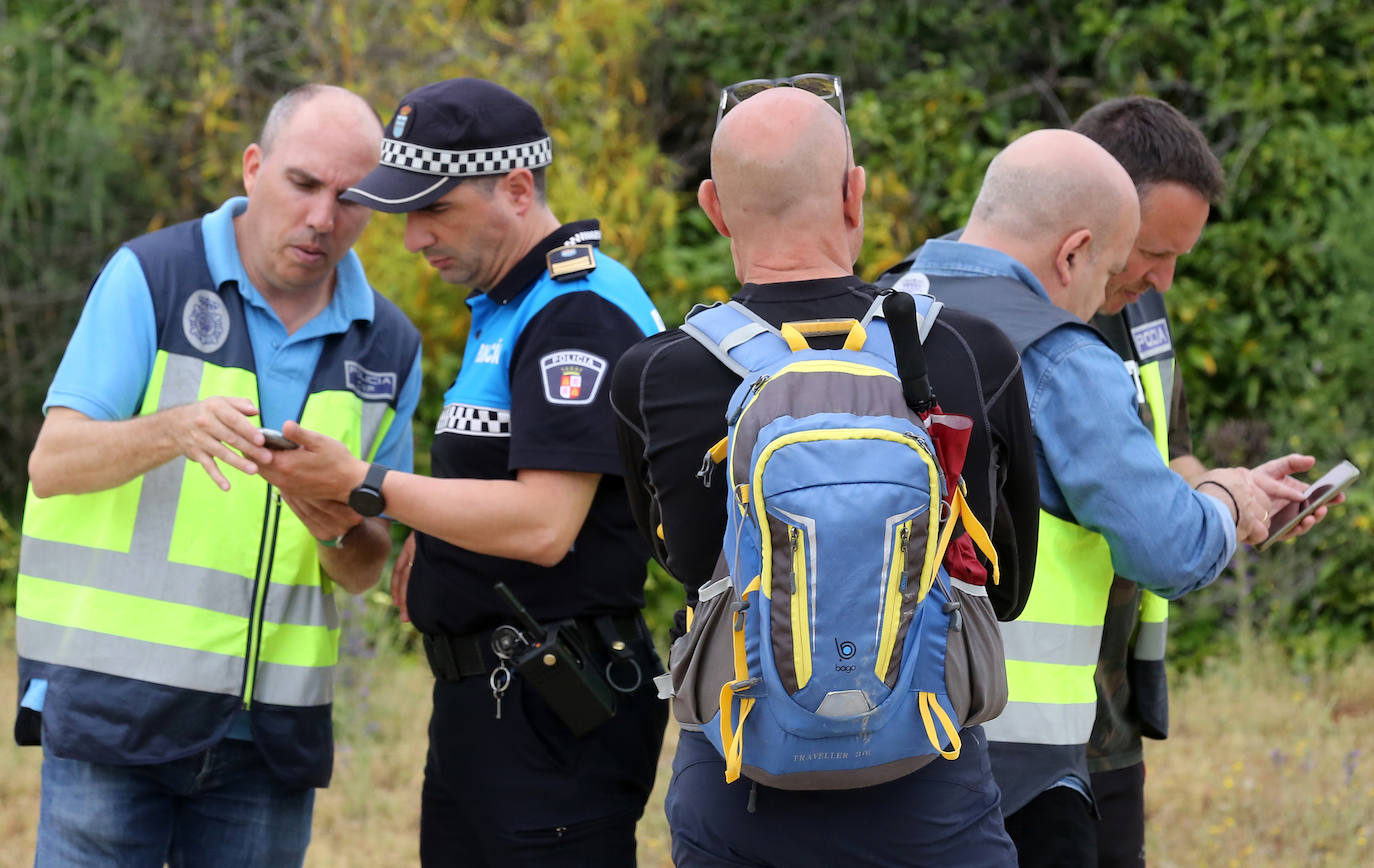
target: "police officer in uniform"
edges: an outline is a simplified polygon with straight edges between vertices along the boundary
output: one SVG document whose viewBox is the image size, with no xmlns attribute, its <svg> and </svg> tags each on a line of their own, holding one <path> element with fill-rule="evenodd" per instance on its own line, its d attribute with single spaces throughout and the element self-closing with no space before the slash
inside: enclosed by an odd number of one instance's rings
<svg viewBox="0 0 1374 868">
<path fill-rule="evenodd" d="M 374 209 L 406 213 L 406 247 L 425 256 L 446 281 L 474 288 L 467 300 L 472 318 L 462 367 L 447 393 L 432 448 L 432 478 L 394 472 L 343 455 L 335 441 L 290 425 L 285 433 L 307 447 L 292 454 L 289 473 L 324 497 L 347 498 L 362 512 L 384 512 L 414 528 L 393 573 L 393 595 L 420 631 L 436 679 L 421 814 L 421 858 L 424 865 L 634 865 L 636 825 L 652 786 L 667 713 L 651 682 L 662 671 L 641 618 L 647 547 L 639 540 L 627 505 L 608 396 L 610 370 L 625 348 L 662 329 L 661 320 L 634 275 L 596 248 L 602 232 L 594 219 L 561 225 L 545 203 L 543 175 L 552 158 L 551 141 L 536 110 L 513 92 L 488 81 L 466 78 L 433 83 L 406 95 L 386 131 L 380 166 L 344 196 Z M 511 658 L 530 648 L 506 624 L 534 641 L 537 630 L 518 619 L 514 603 L 494 589 L 501 582 L 541 625 L 563 624 L 562 636 L 583 650 L 583 673 L 614 700 L 614 717 L 597 723 L 577 683 L 551 688 L 539 682 L 544 650 L 535 655 L 533 671 L 495 655 L 493 633 Z"/>
</svg>

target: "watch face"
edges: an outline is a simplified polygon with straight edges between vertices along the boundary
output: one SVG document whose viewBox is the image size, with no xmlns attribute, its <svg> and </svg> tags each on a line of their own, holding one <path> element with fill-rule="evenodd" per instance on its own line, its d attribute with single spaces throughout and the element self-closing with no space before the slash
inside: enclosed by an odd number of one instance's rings
<svg viewBox="0 0 1374 868">
<path fill-rule="evenodd" d="M 349 506 L 360 515 L 367 517 L 374 517 L 380 515 L 384 509 L 384 500 L 380 492 L 366 487 L 360 486 L 351 492 L 349 498 Z"/>
</svg>

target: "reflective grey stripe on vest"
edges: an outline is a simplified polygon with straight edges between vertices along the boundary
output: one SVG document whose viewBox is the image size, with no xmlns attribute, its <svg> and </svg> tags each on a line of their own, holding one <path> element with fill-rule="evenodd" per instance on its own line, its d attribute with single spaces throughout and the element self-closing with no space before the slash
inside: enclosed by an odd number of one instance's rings
<svg viewBox="0 0 1374 868">
<path fill-rule="evenodd" d="M 257 668 L 252 698 L 257 702 L 280 705 L 300 707 L 330 704 L 333 696 L 333 666 L 309 667 L 259 661 Z"/>
<path fill-rule="evenodd" d="M 382 423 L 389 406 L 384 402 L 363 401 L 362 405 L 360 447 L 360 456 L 365 460 L 371 460 L 373 451 Z"/>
<path fill-rule="evenodd" d="M 18 618 L 19 655 L 31 659 L 59 663 L 90 671 L 196 691 L 237 696 L 242 690 L 244 658 L 195 650 Z M 308 667 L 258 662 L 253 699 L 265 703 L 289 706 L 325 705 L 332 702 L 333 688 L 332 666 Z"/>
<path fill-rule="evenodd" d="M 167 561 L 165 553 L 160 557 L 135 551 L 126 553 L 40 539 L 24 536 L 22 543 L 25 557 L 23 571 L 26 575 L 94 589 L 192 606 L 247 619 L 251 613 L 253 580 L 233 573 Z M 143 527 L 139 526 L 134 537 L 139 537 Z"/>
<path fill-rule="evenodd" d="M 1096 700 L 1090 702 L 1073 704 L 1017 702 L 1009 702 L 1000 716 L 983 724 L 987 738 L 991 741 L 1030 744 L 1070 745 L 1081 746 L 1089 741 L 1096 713 Z"/>
<path fill-rule="evenodd" d="M 1139 623 L 1132 654 L 1135 659 L 1146 660 L 1164 660 L 1167 641 L 1167 621 L 1159 622 L 1143 622 Z"/>
<path fill-rule="evenodd" d="M 1166 358 L 1156 362 L 1160 373 L 1162 392 L 1162 401 L 1165 411 L 1165 420 L 1166 442 L 1172 419 L 1172 400 L 1176 367 L 1174 358 Z"/>
<path fill-rule="evenodd" d="M 176 517 L 176 513 L 187 463 L 182 455 L 144 474 L 129 553 L 160 560 L 168 558 Z M 204 360 L 193 357 L 169 354 L 165 365 L 162 385 L 154 411 L 161 411 L 195 402 L 198 398 L 204 370 Z M 71 576 L 75 573 L 49 573 L 53 575 Z"/>
<path fill-rule="evenodd" d="M 60 664 L 91 671 L 197 691 L 231 695 L 238 695 L 243 687 L 243 657 L 195 650 L 18 618 L 17 627 L 19 655 L 29 659 Z"/>
<path fill-rule="evenodd" d="M 999 624 L 1007 659 L 1054 664 L 1077 665 L 1093 665 L 1097 660 L 1101 645 L 1102 625 L 1069 625 L 1015 620 Z"/>
<path fill-rule="evenodd" d="M 201 566 L 186 565 L 143 553 L 124 553 L 24 536 L 24 575 L 100 590 L 147 598 L 150 585 L 157 589 L 151 598 L 244 618 L 250 617 L 254 582 L 250 578 Z M 269 587 L 263 613 L 264 620 L 275 623 L 339 628 L 339 617 L 331 595 L 325 595 L 315 586 L 272 583 Z"/>
</svg>

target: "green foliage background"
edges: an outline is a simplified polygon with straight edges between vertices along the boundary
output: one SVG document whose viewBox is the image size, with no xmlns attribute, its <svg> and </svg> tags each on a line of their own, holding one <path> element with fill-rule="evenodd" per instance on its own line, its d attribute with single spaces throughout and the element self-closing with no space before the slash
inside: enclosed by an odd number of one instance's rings
<svg viewBox="0 0 1374 868">
<path fill-rule="evenodd" d="M 401 93 L 442 76 L 479 75 L 503 82 L 539 106 L 556 141 L 549 197 L 561 218 L 601 217 L 608 250 L 635 269 L 671 325 L 698 299 L 724 296 L 735 287 L 728 249 L 695 207 L 694 192 L 706 166 L 718 87 L 744 78 L 829 69 L 843 75 L 855 148 L 869 172 L 868 226 L 860 270 L 872 277 L 922 241 L 962 223 L 990 156 L 1018 134 L 1043 126 L 1065 126 L 1099 99 L 1133 92 L 1161 96 L 1197 120 L 1223 161 L 1230 189 L 1171 293 L 1200 457 L 1220 463 L 1250 463 L 1292 448 L 1313 452 L 1323 468 L 1343 456 L 1374 472 L 1373 381 L 1365 358 L 1374 306 L 1374 244 L 1374 8 L 1361 0 L 1075 0 L 838 0 L 827 5 L 785 0 L 430 0 L 116 0 L 101 4 L 50 0 L 0 1 L 0 393 L 0 601 L 11 602 L 25 468 L 47 384 L 99 263 L 126 237 L 204 212 L 239 189 L 239 157 L 274 97 L 310 79 L 349 85 L 388 117 Z M 1178 605 L 1175 650 L 1186 659 L 1225 649 L 1258 630 L 1275 634 L 1301 655 L 1336 656 L 1374 636 L 1374 488 L 1367 482 L 1312 536 L 1265 556 L 1243 552 L 1224 580 Z M 381 215 L 358 245 L 374 283 L 406 308 L 425 334 L 426 398 L 415 432 L 423 456 L 442 392 L 456 371 L 468 322 L 461 295 L 401 247 L 402 220 Z M 655 571 L 649 590 L 659 622 L 681 599 L 675 583 Z"/>
</svg>

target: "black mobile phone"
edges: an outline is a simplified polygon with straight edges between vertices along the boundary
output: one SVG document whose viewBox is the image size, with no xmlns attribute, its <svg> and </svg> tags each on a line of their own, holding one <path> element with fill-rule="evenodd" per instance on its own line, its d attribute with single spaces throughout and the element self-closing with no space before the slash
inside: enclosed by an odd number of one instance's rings
<svg viewBox="0 0 1374 868">
<path fill-rule="evenodd" d="M 1269 525 L 1269 533 L 1266 539 L 1256 547 L 1261 551 L 1266 550 L 1313 512 L 1343 491 L 1359 477 L 1360 470 L 1348 460 L 1344 460 L 1329 471 L 1308 488 L 1302 501 L 1291 502 L 1272 516 Z"/>
<path fill-rule="evenodd" d="M 298 444 L 285 438 L 279 430 L 263 427 L 258 429 L 265 437 L 264 447 L 273 450 L 290 450 L 300 448 Z"/>
</svg>

